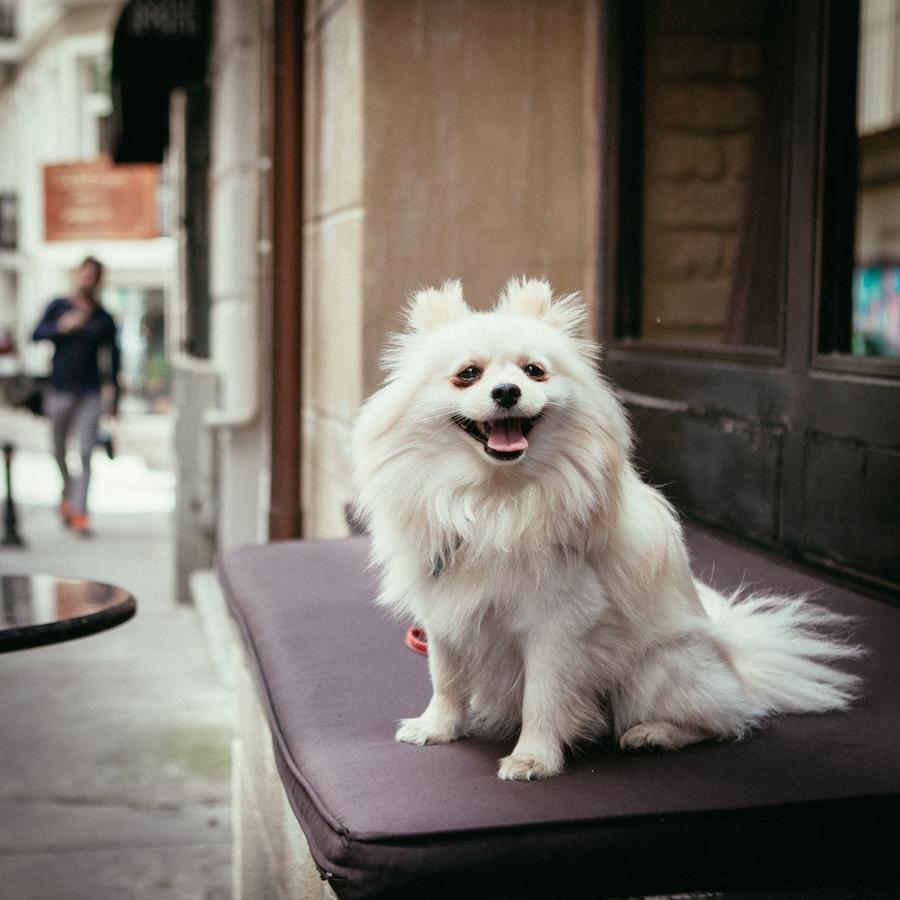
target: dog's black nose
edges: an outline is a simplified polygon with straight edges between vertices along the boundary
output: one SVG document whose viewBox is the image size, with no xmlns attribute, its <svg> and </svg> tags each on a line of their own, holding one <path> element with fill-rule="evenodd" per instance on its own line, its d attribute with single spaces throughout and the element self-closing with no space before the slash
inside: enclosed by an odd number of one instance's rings
<svg viewBox="0 0 900 900">
<path fill-rule="evenodd" d="M 518 401 L 521 395 L 521 390 L 516 384 L 506 383 L 495 386 L 492 390 L 491 395 L 492 399 L 500 406 L 508 409 L 515 405 Z"/>
</svg>

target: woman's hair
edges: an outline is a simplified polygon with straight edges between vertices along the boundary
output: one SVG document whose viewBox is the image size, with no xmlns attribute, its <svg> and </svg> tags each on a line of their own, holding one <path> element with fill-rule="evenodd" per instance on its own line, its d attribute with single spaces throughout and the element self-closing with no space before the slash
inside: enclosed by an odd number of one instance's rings
<svg viewBox="0 0 900 900">
<path fill-rule="evenodd" d="M 104 265 L 95 257 L 90 255 L 85 257 L 78 268 L 81 268 L 89 264 L 95 267 L 98 283 L 104 274 Z"/>
<path fill-rule="evenodd" d="M 97 258 L 89 255 L 83 259 L 78 268 L 79 271 L 89 265 L 93 267 L 95 278 L 93 286 L 89 289 L 84 289 L 84 295 L 88 297 L 94 306 L 101 308 L 102 304 L 99 288 L 104 274 L 104 266 Z"/>
</svg>

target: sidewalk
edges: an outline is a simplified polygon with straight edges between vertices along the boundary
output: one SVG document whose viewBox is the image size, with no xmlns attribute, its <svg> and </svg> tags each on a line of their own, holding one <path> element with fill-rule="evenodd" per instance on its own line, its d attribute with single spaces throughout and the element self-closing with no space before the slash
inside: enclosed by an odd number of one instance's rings
<svg viewBox="0 0 900 900">
<path fill-rule="evenodd" d="M 174 470 L 174 456 L 173 439 L 174 419 L 173 415 L 154 415 L 123 412 L 117 420 L 104 422 L 114 434 L 117 452 L 123 455 L 136 455 L 146 460 L 149 467 L 159 470 Z M 51 451 L 50 426 L 46 418 L 35 416 L 25 410 L 13 409 L 0 403 L 0 441 L 13 440 L 18 449 Z"/>
<path fill-rule="evenodd" d="M 16 900 L 226 900 L 230 897 L 230 787 L 231 695 L 215 678 L 194 610 L 174 603 L 170 520 L 172 482 L 126 458 L 98 466 L 92 495 L 97 497 L 94 539 L 80 539 L 64 530 L 46 499 L 56 488 L 47 456 L 25 449 L 16 464 L 16 485 L 31 503 L 18 505 L 20 532 L 29 545 L 24 550 L 0 548 L 0 571 L 7 574 L 44 572 L 107 581 L 126 587 L 138 600 L 138 616 L 113 630 L 64 644 L 0 655 L 0 896 Z M 110 513 L 115 494 L 129 513 Z"/>
</svg>

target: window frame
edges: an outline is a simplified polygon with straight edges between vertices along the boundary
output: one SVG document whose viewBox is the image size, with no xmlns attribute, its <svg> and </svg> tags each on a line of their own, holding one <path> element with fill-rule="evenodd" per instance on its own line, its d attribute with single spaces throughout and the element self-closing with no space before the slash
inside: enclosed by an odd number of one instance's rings
<svg viewBox="0 0 900 900">
<path fill-rule="evenodd" d="M 900 359 L 890 357 L 856 356 L 849 349 L 852 327 L 852 276 L 854 264 L 855 232 L 859 178 L 858 140 L 856 122 L 859 67 L 859 36 L 861 5 L 859 0 L 827 3 L 824 11 L 826 54 L 819 104 L 822 121 L 821 134 L 818 207 L 821 211 L 818 222 L 816 270 L 821 280 L 817 288 L 811 369 L 823 373 L 892 378 L 900 377 Z M 832 253 L 826 249 L 843 243 L 844 252 Z"/>
<path fill-rule="evenodd" d="M 606 59 L 599 107 L 602 122 L 609 124 L 602 148 L 603 199 L 601 204 L 598 338 L 607 345 L 600 365 L 633 415 L 637 440 L 635 458 L 651 480 L 661 476 L 670 498 L 688 515 L 768 547 L 788 557 L 811 562 L 876 589 L 900 586 L 900 581 L 883 559 L 872 567 L 853 545 L 845 552 L 842 516 L 811 519 L 810 498 L 827 498 L 837 509 L 854 509 L 854 534 L 881 528 L 876 512 L 859 508 L 843 478 L 830 479 L 821 485 L 810 482 L 810 455 L 822 448 L 849 447 L 863 459 L 896 459 L 900 452 L 900 385 L 891 359 L 819 353 L 819 316 L 829 296 L 825 287 L 834 273 L 822 266 L 831 233 L 824 206 L 834 188 L 836 158 L 827 154 L 828 73 L 839 21 L 833 8 L 846 0 L 798 0 L 790 5 L 791 91 L 786 107 L 788 146 L 784 270 L 785 311 L 780 352 L 759 354 L 754 349 L 661 345 L 617 334 L 617 317 L 629 298 L 617 294 L 622 146 L 617 126 L 627 95 L 620 92 L 622 47 L 617 30 L 625 0 L 609 0 L 601 20 L 601 51 Z M 749 473 L 717 485 L 719 492 L 708 502 L 701 487 L 710 480 L 708 462 L 746 460 Z M 747 434 L 749 445 L 728 444 L 727 435 Z M 763 459 L 755 449 L 757 436 L 770 447 Z M 883 482 L 886 493 L 897 489 L 893 473 Z M 726 435 L 726 442 L 704 442 L 703 435 Z M 863 479 L 868 461 L 853 470 Z M 750 471 L 764 465 L 762 481 Z M 759 511 L 746 519 L 742 510 L 750 508 Z M 809 537 L 812 524 L 821 534 Z M 853 246 L 846 247 L 852 264 Z"/>
<path fill-rule="evenodd" d="M 776 340 L 771 347 L 662 341 L 640 337 L 642 308 L 641 273 L 643 258 L 643 176 L 645 164 L 643 139 L 645 38 L 645 0 L 609 0 L 601 15 L 601 118 L 605 132 L 601 147 L 600 169 L 603 197 L 600 227 L 600 296 L 604 299 L 600 338 L 611 354 L 639 354 L 653 357 L 724 361 L 768 367 L 785 365 L 788 306 L 787 276 L 788 222 L 790 214 L 791 136 L 786 133 L 782 149 L 782 200 L 780 213 L 785 226 L 779 257 L 779 311 Z M 792 62 L 787 90 L 789 99 L 785 109 L 786 125 L 790 127 L 794 104 L 794 66 Z M 790 10 L 786 27 L 793 36 L 795 15 Z M 628 203 L 622 202 L 627 188 Z"/>
<path fill-rule="evenodd" d="M 778 337 L 772 347 L 665 342 L 641 337 L 641 268 L 643 256 L 643 84 L 645 3 L 614 0 L 604 5 L 601 21 L 601 117 L 605 132 L 601 148 L 600 172 L 604 191 L 600 227 L 600 296 L 604 299 L 599 336 L 613 355 L 638 354 L 653 357 L 722 361 L 766 367 L 787 365 L 791 354 L 789 318 L 796 317 L 791 307 L 799 302 L 789 287 L 789 253 L 795 250 L 788 223 L 806 201 L 797 194 L 793 167 L 799 164 L 794 145 L 798 134 L 793 122 L 799 113 L 795 80 L 802 75 L 792 66 L 785 114 L 788 128 L 794 131 L 784 140 L 782 214 L 786 226 L 780 261 Z M 821 31 L 824 49 L 815 106 L 820 143 L 808 149 L 808 158 L 817 160 L 816 195 L 805 217 L 815 236 L 815 284 L 808 364 L 810 371 L 893 378 L 900 377 L 900 358 L 855 356 L 848 350 L 852 323 L 852 281 L 858 159 L 855 128 L 860 3 L 856 0 L 821 3 Z M 794 5 L 788 26 L 795 40 L 805 4 Z M 844 252 L 830 252 L 825 248 L 843 246 Z"/>
</svg>

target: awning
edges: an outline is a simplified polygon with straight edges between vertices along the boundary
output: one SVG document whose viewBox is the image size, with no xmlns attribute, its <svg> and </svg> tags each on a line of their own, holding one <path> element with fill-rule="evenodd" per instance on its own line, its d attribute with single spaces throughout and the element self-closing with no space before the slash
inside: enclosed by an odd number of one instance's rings
<svg viewBox="0 0 900 900">
<path fill-rule="evenodd" d="M 114 113 L 114 161 L 119 162 L 161 162 L 169 137 L 169 96 L 174 88 L 204 81 L 207 73 L 211 28 L 211 0 L 129 0 L 118 21 L 114 35 L 111 73 Z"/>
</svg>

